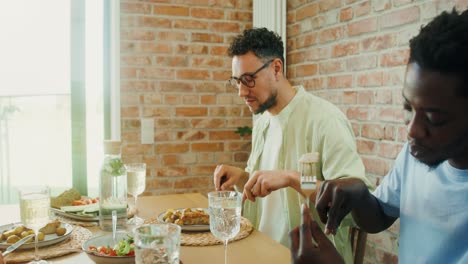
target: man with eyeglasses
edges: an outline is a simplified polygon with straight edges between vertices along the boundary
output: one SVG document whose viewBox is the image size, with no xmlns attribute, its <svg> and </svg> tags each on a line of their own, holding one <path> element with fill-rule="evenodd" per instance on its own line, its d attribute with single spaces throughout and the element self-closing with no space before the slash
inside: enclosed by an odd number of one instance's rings
<svg viewBox="0 0 468 264">
<path fill-rule="evenodd" d="M 237 91 L 252 112 L 258 115 L 253 127 L 252 150 L 245 169 L 227 165 L 218 165 L 214 173 L 215 186 L 217 190 L 226 190 L 235 186 L 243 192 L 243 198 L 249 200 L 244 203 L 243 213 L 257 229 L 267 234 L 284 245 L 289 246 L 288 232 L 300 224 L 301 214 L 300 206 L 302 202 L 298 160 L 303 154 L 311 152 L 320 152 L 318 180 L 356 177 L 371 186 L 365 175 L 363 164 L 356 150 L 355 139 L 349 122 L 344 114 L 334 105 L 305 91 L 302 86 L 292 86 L 284 75 L 283 43 L 278 35 L 264 28 L 247 29 L 234 39 L 229 49 L 229 54 L 232 58 L 232 75 L 229 82 Z M 350 246 L 349 229 L 351 222 L 349 217 L 348 226 L 344 225 L 337 233 L 334 239 L 339 252 L 350 264 L 352 257 Z"/>
</svg>

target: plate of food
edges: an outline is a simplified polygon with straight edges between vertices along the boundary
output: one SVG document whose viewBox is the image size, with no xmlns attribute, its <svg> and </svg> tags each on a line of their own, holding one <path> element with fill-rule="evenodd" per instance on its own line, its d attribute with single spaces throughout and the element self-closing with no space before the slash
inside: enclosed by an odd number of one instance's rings
<svg viewBox="0 0 468 264">
<path fill-rule="evenodd" d="M 74 206 L 64 206 L 59 209 L 55 208 L 51 208 L 52 212 L 53 212 L 57 215 L 64 216 L 73 219 L 81 221 L 99 221 L 99 205 L 97 204 L 90 204 L 92 205 Z"/>
<path fill-rule="evenodd" d="M 39 229 L 38 243 L 38 247 L 42 247 L 51 245 L 56 244 L 63 241 L 68 238 L 71 234 L 73 228 L 70 224 L 64 223 L 57 221 L 53 221 L 48 224 L 43 228 Z M 35 233 L 30 229 L 29 229 L 20 223 L 13 223 L 6 225 L 0 226 L 0 249 L 5 249 L 22 238 Z M 34 236 L 29 241 L 19 247 L 21 249 L 27 249 L 34 248 Z"/>
<path fill-rule="evenodd" d="M 177 224 L 181 226 L 182 231 L 210 231 L 209 222 L 209 213 L 207 208 L 182 208 L 178 209 L 169 209 L 162 213 L 158 215 L 158 221 L 168 223 L 173 223 Z"/>
<path fill-rule="evenodd" d="M 81 221 L 99 221 L 98 213 L 99 215 L 99 198 L 90 198 L 86 196 L 82 196 L 77 190 L 72 188 L 62 193 L 56 197 L 51 197 L 51 208 L 53 212 L 57 215 L 64 216 L 73 219 Z"/>
<path fill-rule="evenodd" d="M 82 196 L 77 190 L 72 188 L 72 189 L 66 191 L 56 197 L 51 197 L 51 210 L 57 215 L 80 221 L 86 222 L 99 221 L 99 198 L 91 198 L 86 196 Z M 130 218 L 135 214 L 135 210 L 129 210 L 127 207 L 127 217 Z"/>
</svg>

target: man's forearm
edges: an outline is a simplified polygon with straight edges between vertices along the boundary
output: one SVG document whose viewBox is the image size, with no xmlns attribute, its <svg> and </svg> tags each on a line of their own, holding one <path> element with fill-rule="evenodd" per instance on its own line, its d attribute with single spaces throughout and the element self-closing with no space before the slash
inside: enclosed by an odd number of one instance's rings
<svg viewBox="0 0 468 264">
<path fill-rule="evenodd" d="M 375 197 L 369 191 L 362 199 L 357 207 L 353 208 L 352 213 L 353 218 L 360 228 L 369 233 L 377 233 L 382 231 L 386 229 L 393 224 L 396 218 L 388 216 L 384 213 L 380 205 Z"/>
</svg>

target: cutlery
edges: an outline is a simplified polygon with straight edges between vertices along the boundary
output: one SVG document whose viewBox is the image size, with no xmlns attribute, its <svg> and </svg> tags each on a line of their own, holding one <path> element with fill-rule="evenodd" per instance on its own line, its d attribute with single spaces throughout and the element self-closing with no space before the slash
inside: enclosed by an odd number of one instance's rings
<svg viewBox="0 0 468 264">
<path fill-rule="evenodd" d="M 117 216 L 116 210 L 113 210 L 112 213 L 112 235 L 113 243 L 115 246 L 116 242 L 116 238 Z"/>
<path fill-rule="evenodd" d="M 5 252 L 2 253 L 3 256 L 5 256 L 10 253 L 17 249 L 19 247 L 26 242 L 32 237 L 35 235 L 31 234 L 21 239 L 12 245 L 7 248 Z"/>
</svg>

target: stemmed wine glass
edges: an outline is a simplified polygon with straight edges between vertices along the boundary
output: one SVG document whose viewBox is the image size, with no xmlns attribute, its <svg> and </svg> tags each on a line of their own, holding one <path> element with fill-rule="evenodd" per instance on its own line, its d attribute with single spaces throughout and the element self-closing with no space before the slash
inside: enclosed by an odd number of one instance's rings
<svg viewBox="0 0 468 264">
<path fill-rule="evenodd" d="M 129 219 L 127 223 L 131 225 L 139 226 L 139 225 L 143 224 L 144 220 L 137 216 L 137 200 L 138 196 L 144 192 L 146 185 L 146 163 L 130 163 L 125 165 L 127 170 L 127 192 L 134 197 L 134 201 L 135 213 L 133 218 Z"/>
<path fill-rule="evenodd" d="M 34 261 L 29 263 L 36 264 L 47 264 L 48 262 L 44 260 L 40 260 L 38 254 L 38 235 L 39 229 L 47 225 L 50 220 L 50 201 L 49 188 L 45 186 L 41 186 L 37 187 L 32 187 L 24 188 L 19 191 L 21 220 L 23 225 L 33 230 L 35 234 L 35 246 Z"/>
<path fill-rule="evenodd" d="M 210 230 L 213 235 L 224 242 L 224 253 L 225 264 L 227 264 L 227 250 L 228 240 L 234 238 L 240 230 L 241 210 L 242 203 L 241 200 L 241 196 L 238 192 L 232 191 L 219 191 L 208 193 L 210 221 Z"/>
</svg>

